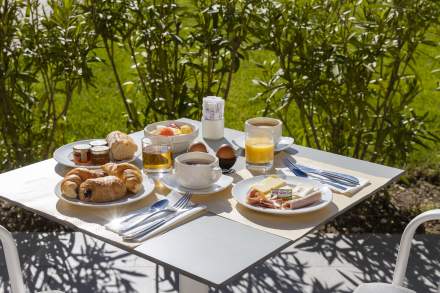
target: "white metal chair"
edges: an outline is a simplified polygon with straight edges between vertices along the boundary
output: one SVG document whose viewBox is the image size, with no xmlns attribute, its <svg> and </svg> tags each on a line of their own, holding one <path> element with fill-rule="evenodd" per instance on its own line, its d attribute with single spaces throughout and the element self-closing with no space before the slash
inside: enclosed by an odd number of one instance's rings
<svg viewBox="0 0 440 293">
<path fill-rule="evenodd" d="M 25 286 L 23 280 L 21 268 L 17 249 L 16 244 L 10 232 L 2 226 L 0 226 L 0 240 L 1 240 L 5 257 L 7 269 L 10 281 L 11 289 L 11 293 L 25 293 L 26 291 Z M 60 291 L 46 291 L 40 293 L 63 293 Z"/>
<path fill-rule="evenodd" d="M 394 272 L 392 284 L 384 283 L 368 283 L 360 285 L 353 293 L 375 293 L 379 292 L 394 293 L 416 293 L 415 291 L 402 287 L 404 280 L 413 237 L 419 225 L 425 222 L 433 220 L 440 220 L 440 209 L 437 209 L 428 211 L 421 214 L 414 218 L 407 226 L 404 231 L 401 239 L 399 251 Z"/>
</svg>

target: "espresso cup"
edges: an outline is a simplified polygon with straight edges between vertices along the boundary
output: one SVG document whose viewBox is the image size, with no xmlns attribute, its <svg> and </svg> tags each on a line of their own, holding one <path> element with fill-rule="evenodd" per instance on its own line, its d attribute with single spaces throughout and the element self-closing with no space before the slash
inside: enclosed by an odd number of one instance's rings
<svg viewBox="0 0 440 293">
<path fill-rule="evenodd" d="M 278 119 L 266 117 L 256 117 L 246 120 L 245 125 L 245 132 L 253 131 L 251 130 L 254 128 L 258 128 L 262 127 L 267 128 L 272 128 L 274 143 L 278 144 L 282 136 L 282 121 Z"/>
<path fill-rule="evenodd" d="M 219 165 L 218 158 L 208 153 L 200 152 L 189 152 L 177 156 L 175 160 L 175 168 L 176 180 L 181 186 L 192 189 L 201 189 L 210 187 L 214 183 L 219 180 L 222 175 L 222 171 Z"/>
</svg>

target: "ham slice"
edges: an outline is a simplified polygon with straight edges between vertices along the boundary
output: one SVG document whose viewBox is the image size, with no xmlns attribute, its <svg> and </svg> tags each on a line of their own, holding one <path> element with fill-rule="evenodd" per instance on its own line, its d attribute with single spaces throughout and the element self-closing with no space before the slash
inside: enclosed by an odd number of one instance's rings
<svg viewBox="0 0 440 293">
<path fill-rule="evenodd" d="M 286 209 L 296 209 L 308 206 L 320 201 L 321 199 L 321 193 L 320 191 L 316 191 L 308 195 L 301 198 L 288 201 L 283 204 L 283 208 Z"/>
</svg>

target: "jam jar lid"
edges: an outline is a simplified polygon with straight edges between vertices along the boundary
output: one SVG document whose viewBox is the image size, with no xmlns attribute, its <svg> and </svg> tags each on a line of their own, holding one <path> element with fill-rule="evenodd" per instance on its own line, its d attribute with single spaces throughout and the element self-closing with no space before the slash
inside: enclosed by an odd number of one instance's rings
<svg viewBox="0 0 440 293">
<path fill-rule="evenodd" d="M 76 144 L 78 145 L 74 145 L 73 148 L 74 151 L 78 151 L 89 150 L 91 149 L 91 146 L 88 144 Z"/>
<path fill-rule="evenodd" d="M 89 143 L 92 147 L 101 146 L 107 146 L 107 141 L 103 139 L 97 139 L 99 140 L 94 140 Z"/>
<path fill-rule="evenodd" d="M 105 154 L 109 153 L 110 148 L 107 146 L 95 146 L 91 148 L 91 153 L 94 154 Z"/>
</svg>

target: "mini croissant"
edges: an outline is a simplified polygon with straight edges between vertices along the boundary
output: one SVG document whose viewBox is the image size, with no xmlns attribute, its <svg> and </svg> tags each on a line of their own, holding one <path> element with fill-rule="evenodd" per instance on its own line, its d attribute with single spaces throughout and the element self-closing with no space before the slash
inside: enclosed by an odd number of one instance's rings
<svg viewBox="0 0 440 293">
<path fill-rule="evenodd" d="M 115 176 L 122 180 L 126 186 L 128 191 L 135 193 L 139 192 L 141 190 L 143 178 L 141 172 L 135 165 L 127 163 L 116 164 L 114 163 L 108 163 L 102 166 L 102 170 L 109 175 Z"/>
<path fill-rule="evenodd" d="M 68 197 L 73 198 L 77 198 L 80 185 L 85 181 L 89 179 L 97 178 L 102 177 L 106 175 L 103 170 L 91 170 L 84 168 L 75 168 L 68 172 L 65 176 L 61 184 L 61 189 L 62 193 Z"/>
<path fill-rule="evenodd" d="M 118 200 L 126 196 L 127 190 L 125 184 L 118 178 L 114 176 L 99 177 L 101 178 L 88 179 L 81 184 L 79 192 L 79 199 L 83 201 L 96 202 L 107 202 L 111 201 Z"/>
</svg>

